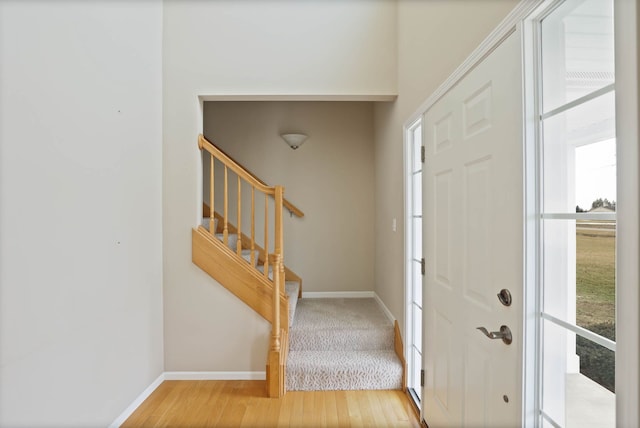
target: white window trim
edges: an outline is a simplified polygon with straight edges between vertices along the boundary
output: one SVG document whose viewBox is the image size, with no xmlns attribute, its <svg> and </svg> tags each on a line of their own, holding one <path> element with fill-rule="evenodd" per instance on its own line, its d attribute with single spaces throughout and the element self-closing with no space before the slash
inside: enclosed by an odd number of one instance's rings
<svg viewBox="0 0 640 428">
<path fill-rule="evenodd" d="M 616 315 L 625 323 L 617 323 L 616 344 L 616 425 L 623 427 L 640 426 L 640 361 L 640 268 L 637 262 L 640 258 L 640 151 L 639 143 L 640 139 L 640 92 L 638 83 L 640 79 L 640 5 L 634 0 L 614 0 L 616 88 L 623 88 L 616 93 L 617 182 L 617 200 L 623 202 L 622 206 L 618 203 L 616 212 L 617 228 L 616 268 L 617 284 Z M 527 221 L 525 227 L 525 279 L 528 284 L 535 284 L 540 273 L 538 263 L 540 249 L 537 241 L 540 212 L 539 205 L 536 140 L 539 132 L 539 118 L 535 118 L 536 102 L 535 74 L 525 75 L 525 209 Z M 539 349 L 539 313 L 540 303 L 534 287 L 527 286 L 525 314 L 524 416 L 523 426 L 534 427 L 539 425 L 539 376 L 536 362 L 531 361 L 533 354 L 528 350 Z M 534 70 L 533 62 L 539 48 L 535 43 L 534 24 L 542 12 L 558 0 L 545 0 L 523 22 L 523 38 L 525 45 L 524 70 Z"/>
<path fill-rule="evenodd" d="M 405 126 L 403 130 L 404 152 L 404 172 L 405 217 L 404 238 L 405 247 L 404 256 L 405 261 L 404 284 L 405 312 L 405 330 L 404 351 L 407 362 L 407 372 L 410 372 L 413 355 L 412 353 L 413 341 L 413 324 L 412 313 L 413 297 L 412 293 L 413 257 L 413 244 L 412 240 L 413 228 L 413 184 L 410 178 L 413 174 L 413 160 L 412 153 L 413 133 L 416 128 L 422 125 L 422 118 L 421 116 Z M 410 390 L 410 377 L 413 373 L 407 373 L 407 390 Z M 420 404 L 420 411 L 422 414 L 422 405 Z M 421 390 L 421 397 L 425 393 Z M 421 138 L 424 140 L 424 131 Z M 423 348 L 420 351 L 423 356 Z M 425 145 L 423 140 L 421 146 Z"/>
</svg>

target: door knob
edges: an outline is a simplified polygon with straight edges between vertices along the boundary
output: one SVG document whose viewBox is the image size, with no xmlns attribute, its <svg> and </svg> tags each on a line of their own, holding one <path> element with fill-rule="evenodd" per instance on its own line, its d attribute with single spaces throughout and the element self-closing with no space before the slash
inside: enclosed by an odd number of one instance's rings
<svg viewBox="0 0 640 428">
<path fill-rule="evenodd" d="M 481 331 L 486 336 L 491 339 L 502 339 L 503 342 L 508 345 L 512 343 L 512 335 L 511 331 L 507 325 L 503 325 L 500 327 L 500 331 L 496 332 L 490 332 L 484 327 L 477 327 L 477 329 Z"/>
</svg>

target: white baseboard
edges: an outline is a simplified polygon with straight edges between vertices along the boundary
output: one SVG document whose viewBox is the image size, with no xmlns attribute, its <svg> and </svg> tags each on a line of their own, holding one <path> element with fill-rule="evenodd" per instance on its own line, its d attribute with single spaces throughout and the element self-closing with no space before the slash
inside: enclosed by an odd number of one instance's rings
<svg viewBox="0 0 640 428">
<path fill-rule="evenodd" d="M 376 301 L 377 301 L 392 324 L 395 323 L 396 319 L 391 312 L 386 306 L 377 294 L 377 293 L 374 292 L 374 297 Z"/>
<path fill-rule="evenodd" d="M 172 372 L 164 372 L 165 380 L 266 380 L 266 372 L 262 371 L 250 372 L 205 372 L 183 371 L 176 371 Z"/>
<path fill-rule="evenodd" d="M 371 298 L 375 297 L 375 292 L 371 291 L 346 291 L 324 292 L 307 292 L 303 291 L 302 298 Z"/>
<path fill-rule="evenodd" d="M 109 426 L 109 428 L 117 428 L 121 426 L 133 413 L 155 390 L 165 379 L 165 375 L 163 372 L 158 378 L 151 383 L 124 411 L 124 412 L 115 419 Z"/>
</svg>

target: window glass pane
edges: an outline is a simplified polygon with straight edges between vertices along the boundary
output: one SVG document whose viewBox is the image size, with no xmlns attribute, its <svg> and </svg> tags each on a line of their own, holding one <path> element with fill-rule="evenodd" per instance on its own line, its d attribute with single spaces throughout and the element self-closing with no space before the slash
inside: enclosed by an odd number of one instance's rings
<svg viewBox="0 0 640 428">
<path fill-rule="evenodd" d="M 414 373 L 414 380 L 413 387 L 417 396 L 421 400 L 422 389 L 420 385 L 420 372 L 422 365 L 421 361 L 422 361 L 420 353 L 414 348 L 412 348 L 412 356 L 415 368 Z"/>
<path fill-rule="evenodd" d="M 544 392 L 543 397 L 543 411 L 561 426 L 572 427 L 615 427 L 615 353 L 587 339 L 581 337 L 545 319 L 544 324 L 543 365 Z"/>
<path fill-rule="evenodd" d="M 422 298 L 422 281 L 423 277 L 421 273 L 421 262 L 414 262 L 414 273 L 413 290 L 412 301 L 414 302 L 421 308 L 423 303 Z"/>
<path fill-rule="evenodd" d="M 413 215 L 422 215 L 422 173 L 415 173 L 412 177 L 413 205 L 412 210 L 413 208 Z"/>
<path fill-rule="evenodd" d="M 413 231 L 412 229 L 413 234 L 412 238 L 413 244 L 413 257 L 419 260 L 422 256 L 422 217 L 412 218 L 413 224 Z"/>
<path fill-rule="evenodd" d="M 615 266 L 615 243 L 616 239 L 615 222 L 599 221 L 577 221 L 576 228 L 576 324 L 614 341 L 615 341 L 615 297 L 616 289 Z"/>
<path fill-rule="evenodd" d="M 614 92 L 610 92 L 564 112 L 546 119 L 543 123 L 543 158 L 544 190 L 543 208 L 544 212 L 567 213 L 575 213 L 578 204 L 587 205 L 587 210 L 591 208 L 592 199 L 601 199 L 615 200 L 615 97 Z M 595 185 L 591 174 L 597 172 L 598 184 Z"/>
<path fill-rule="evenodd" d="M 576 211 L 614 212 L 616 205 L 616 139 L 610 139 L 577 147 L 575 151 L 575 157 Z"/>
<path fill-rule="evenodd" d="M 413 161 L 412 172 L 418 171 L 422 169 L 421 155 L 422 137 L 422 126 L 418 126 L 411 132 L 413 156 Z"/>
<path fill-rule="evenodd" d="M 544 312 L 569 323 L 577 325 L 615 341 L 615 295 L 616 289 L 615 266 L 615 243 L 616 237 L 615 222 L 611 221 L 556 220 L 552 219 L 543 221 L 544 255 L 543 279 L 544 285 L 543 308 Z"/>
<path fill-rule="evenodd" d="M 564 426 L 565 418 L 565 399 L 567 364 L 568 358 L 567 335 L 568 331 L 565 329 L 545 320 L 543 321 L 542 368 L 543 386 L 542 409 L 549 417 L 562 426 Z M 575 354 L 574 350 L 571 354 Z"/>
<path fill-rule="evenodd" d="M 412 265 L 412 276 L 413 274 L 412 283 L 412 287 L 411 291 L 412 293 L 411 298 L 412 302 L 419 302 L 420 305 L 422 305 L 422 285 L 421 262 L 413 260 L 411 263 Z"/>
<path fill-rule="evenodd" d="M 580 364 L 580 374 L 596 384 L 601 388 L 598 388 L 593 385 L 591 387 L 598 390 L 602 388 L 606 391 L 602 396 L 608 396 L 607 392 L 615 393 L 615 352 L 585 338 L 577 335 L 576 340 L 576 352 L 579 358 Z"/>
<path fill-rule="evenodd" d="M 544 312 L 569 323 L 575 324 L 576 316 L 576 231 L 575 220 L 543 220 L 543 229 L 544 250 L 543 259 L 543 308 Z"/>
<path fill-rule="evenodd" d="M 542 39 L 543 111 L 547 112 L 614 82 L 614 44 L 613 21 L 613 2 L 601 0 L 568 0 L 542 21 L 541 31 Z"/>
<path fill-rule="evenodd" d="M 418 350 L 422 350 L 422 312 L 421 308 L 414 304 L 413 317 L 413 344 Z"/>
</svg>

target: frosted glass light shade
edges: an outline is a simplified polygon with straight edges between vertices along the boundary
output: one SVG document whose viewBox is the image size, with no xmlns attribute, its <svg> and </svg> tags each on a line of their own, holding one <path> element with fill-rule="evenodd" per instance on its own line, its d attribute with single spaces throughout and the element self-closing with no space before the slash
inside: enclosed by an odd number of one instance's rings
<svg viewBox="0 0 640 428">
<path fill-rule="evenodd" d="M 282 134 L 281 136 L 291 148 L 295 150 L 296 149 L 302 145 L 304 141 L 308 138 L 308 136 L 304 134 L 295 133 L 292 133 L 288 134 Z"/>
</svg>

